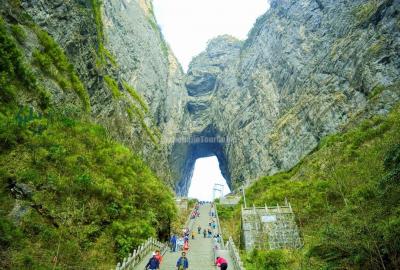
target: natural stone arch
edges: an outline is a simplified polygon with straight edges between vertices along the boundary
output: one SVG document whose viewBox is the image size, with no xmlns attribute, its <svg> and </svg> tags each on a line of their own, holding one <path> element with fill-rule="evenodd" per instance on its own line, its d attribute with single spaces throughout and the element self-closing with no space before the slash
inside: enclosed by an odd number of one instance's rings
<svg viewBox="0 0 400 270">
<path fill-rule="evenodd" d="M 222 176 L 224 177 L 230 189 L 232 189 L 231 179 L 229 169 L 228 162 L 224 146 L 226 142 L 225 137 L 221 136 L 217 130 L 214 127 L 210 126 L 200 133 L 193 134 L 185 141 L 176 142 L 173 148 L 171 157 L 175 158 L 171 162 L 173 165 L 177 179 L 175 188 L 178 196 L 187 196 L 193 174 L 195 163 L 197 159 L 205 157 L 216 156 L 218 160 Z"/>
</svg>

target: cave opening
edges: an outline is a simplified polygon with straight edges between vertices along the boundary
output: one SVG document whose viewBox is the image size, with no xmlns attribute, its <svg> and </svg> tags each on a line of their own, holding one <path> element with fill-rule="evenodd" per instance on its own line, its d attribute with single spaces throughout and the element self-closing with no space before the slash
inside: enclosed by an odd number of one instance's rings
<svg viewBox="0 0 400 270">
<path fill-rule="evenodd" d="M 226 190 L 228 191 L 232 190 L 232 186 L 226 151 L 226 147 L 227 139 L 219 133 L 215 127 L 210 125 L 201 132 L 192 134 L 188 140 L 181 141 L 175 144 L 171 155 L 172 159 L 171 162 L 178 178 L 175 187 L 177 196 L 187 197 L 191 186 L 192 180 L 197 181 L 198 176 L 200 183 L 194 182 L 194 187 L 200 184 L 207 190 L 211 190 L 211 192 L 206 192 L 207 194 L 212 196 L 214 185 L 213 183 L 209 183 L 206 181 L 213 181 L 213 176 L 207 176 L 207 171 L 213 170 L 215 173 L 214 179 L 221 179 L 220 183 L 226 186 Z M 196 171 L 196 175 L 194 175 L 197 160 L 200 162 Z"/>
<path fill-rule="evenodd" d="M 192 178 L 191 179 L 188 193 L 188 197 L 197 199 L 200 201 L 212 201 L 213 199 L 230 193 L 230 189 L 225 178 L 223 176 L 219 166 L 218 158 L 214 155 L 209 157 L 202 158 L 198 158 L 195 162 Z M 218 190 L 214 190 L 215 186 Z"/>
</svg>

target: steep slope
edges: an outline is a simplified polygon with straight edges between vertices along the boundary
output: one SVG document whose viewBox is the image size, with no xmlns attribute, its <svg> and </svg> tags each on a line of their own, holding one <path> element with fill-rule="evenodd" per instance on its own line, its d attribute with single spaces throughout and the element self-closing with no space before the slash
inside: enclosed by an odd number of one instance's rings
<svg viewBox="0 0 400 270">
<path fill-rule="evenodd" d="M 172 192 L 166 183 L 171 180 L 167 162 L 168 146 L 163 138 L 176 132 L 175 122 L 179 122 L 181 102 L 185 97 L 181 81 L 182 71 L 163 40 L 152 15 L 146 13 L 148 3 L 125 1 L 129 13 L 136 12 L 142 22 L 141 29 L 136 23 L 114 14 L 113 6 L 104 6 L 98 1 L 0 1 L 0 19 L 0 249 L 0 269 L 110 269 L 129 252 L 149 237 L 165 237 L 175 219 L 176 209 Z M 130 38 L 131 43 L 122 45 L 135 50 L 124 56 L 108 49 L 116 46 L 122 37 Z M 114 28 L 107 23 L 106 12 L 121 19 Z M 116 28 L 131 30 L 138 26 L 135 33 L 126 33 Z M 144 50 L 142 46 L 145 42 L 150 43 L 152 50 Z M 121 35 L 111 37 L 115 44 L 108 42 L 112 32 Z"/>
<path fill-rule="evenodd" d="M 218 145 L 219 149 L 207 151 L 207 155 L 214 154 L 220 155 L 221 168 L 233 188 L 251 182 L 259 177 L 291 168 L 303 157 L 312 150 L 324 136 L 340 131 L 351 121 L 357 122 L 362 118 L 378 114 L 386 114 L 399 98 L 399 19 L 400 1 L 394 0 L 349 1 L 315 0 L 285 0 L 271 2 L 271 9 L 258 19 L 244 44 L 225 35 L 209 42 L 207 50 L 192 61 L 187 76 L 186 85 L 190 98 L 187 103 L 182 130 L 191 137 L 205 132 L 212 137 L 220 136 L 227 139 Z M 193 150 L 177 145 L 172 160 L 173 167 L 179 176 L 180 184 L 178 191 L 184 194 L 189 184 L 192 167 Z"/>
<path fill-rule="evenodd" d="M 112 139 L 109 133 L 102 127 L 93 123 L 89 113 L 91 108 L 88 93 L 62 48 L 42 29 L 32 22 L 29 17 L 16 7 L 6 5 L 4 18 L 0 16 L 0 245 L 0 269 L 66 269 L 70 268 L 93 269 L 111 269 L 115 263 L 148 237 L 168 234 L 171 223 L 175 217 L 175 205 L 172 192 L 154 173 L 139 155 Z"/>
<path fill-rule="evenodd" d="M 152 12 L 151 1 L 100 1 L 96 0 L 74 1 L 38 1 L 22 0 L 20 5 L 23 11 L 27 12 L 37 24 L 48 32 L 65 50 L 68 57 L 77 69 L 79 76 L 89 92 L 93 118 L 105 127 L 114 137 L 135 151 L 140 152 L 153 169 L 166 181 L 171 181 L 166 157 L 170 147 L 164 142 L 173 140 L 182 115 L 182 109 L 186 94 L 183 87 L 182 79 L 183 73 L 176 59 L 163 39 Z"/>
<path fill-rule="evenodd" d="M 304 242 L 304 247 L 299 250 L 286 250 L 254 251 L 247 254 L 246 269 L 398 269 L 400 265 L 399 256 L 400 206 L 400 136 L 400 109 L 399 104 L 386 116 L 378 116 L 364 121 L 360 124 L 344 133 L 325 137 L 314 152 L 308 155 L 297 165 L 289 171 L 279 173 L 272 176 L 262 177 L 246 190 L 247 205 L 282 204 L 286 197 L 292 205 Z M 224 227 L 239 239 L 240 221 L 240 204 L 234 209 L 219 207 L 219 216 L 222 217 Z"/>
</svg>

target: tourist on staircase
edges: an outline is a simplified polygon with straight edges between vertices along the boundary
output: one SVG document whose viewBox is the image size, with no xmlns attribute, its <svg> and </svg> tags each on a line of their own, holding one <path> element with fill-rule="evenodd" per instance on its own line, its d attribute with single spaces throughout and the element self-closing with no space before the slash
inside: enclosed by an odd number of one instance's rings
<svg viewBox="0 0 400 270">
<path fill-rule="evenodd" d="M 219 233 L 216 235 L 218 242 L 219 243 L 221 243 L 221 235 Z"/>
<path fill-rule="evenodd" d="M 212 232 L 210 228 L 208 230 L 208 238 L 211 238 L 212 236 Z"/>
<path fill-rule="evenodd" d="M 154 251 L 152 255 L 152 256 L 149 261 L 145 267 L 146 270 L 158 270 L 159 268 L 159 262 L 156 257 L 156 253 Z"/>
<path fill-rule="evenodd" d="M 161 265 L 163 257 L 162 256 L 160 252 L 160 250 L 157 250 L 155 251 L 156 255 L 157 256 L 155 256 L 159 263 L 159 265 Z"/>
<path fill-rule="evenodd" d="M 216 221 L 214 219 L 212 225 L 212 226 L 214 230 L 216 229 L 217 225 Z"/>
<path fill-rule="evenodd" d="M 184 240 L 185 243 L 189 241 L 189 234 L 186 235 L 185 233 Z"/>
<path fill-rule="evenodd" d="M 188 259 L 186 257 L 186 253 L 184 252 L 182 252 L 182 256 L 178 259 L 177 264 L 176 263 L 177 270 L 184 270 L 188 269 L 189 265 Z"/>
<path fill-rule="evenodd" d="M 177 250 L 181 251 L 183 249 L 184 241 L 183 237 L 179 237 L 177 240 L 176 245 L 177 243 Z"/>
<path fill-rule="evenodd" d="M 219 248 L 219 243 L 217 238 L 216 235 L 215 235 L 213 239 L 213 248 L 214 250 L 218 250 Z"/>
<path fill-rule="evenodd" d="M 177 239 L 175 234 L 173 234 L 170 239 L 170 242 L 171 252 L 175 252 L 176 250 Z"/>
<path fill-rule="evenodd" d="M 183 248 L 184 252 L 186 252 L 187 253 L 189 249 L 189 242 L 187 241 L 185 241 Z"/>
<path fill-rule="evenodd" d="M 226 270 L 228 268 L 228 264 L 226 260 L 227 259 L 225 259 L 221 257 L 217 257 L 216 260 L 215 264 L 219 267 L 220 267 L 221 270 Z"/>
</svg>

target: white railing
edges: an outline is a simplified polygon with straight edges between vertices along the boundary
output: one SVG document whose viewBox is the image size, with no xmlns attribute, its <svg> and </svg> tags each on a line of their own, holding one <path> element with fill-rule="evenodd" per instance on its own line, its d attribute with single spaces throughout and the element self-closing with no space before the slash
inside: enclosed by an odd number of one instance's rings
<svg viewBox="0 0 400 270">
<path fill-rule="evenodd" d="M 229 251 L 231 258 L 233 259 L 234 267 L 235 270 L 245 270 L 245 269 L 242 262 L 240 258 L 240 255 L 236 247 L 232 238 L 233 237 L 229 237 L 229 240 L 227 241 L 227 245 L 226 245 Z"/>
<path fill-rule="evenodd" d="M 233 268 L 236 270 L 245 270 L 244 265 L 243 267 L 243 262 L 241 261 L 239 252 L 235 245 L 233 240 L 231 236 L 227 241 L 225 246 L 224 243 L 222 235 L 222 230 L 220 224 L 217 208 L 215 203 L 214 209 L 215 207 L 216 221 L 217 219 L 218 228 L 221 239 L 221 249 L 227 249 L 233 261 Z M 214 259 L 216 259 L 217 255 L 217 250 L 214 250 Z"/>
<path fill-rule="evenodd" d="M 194 229 L 193 227 L 195 219 L 193 219 L 191 218 L 193 213 L 194 213 L 196 206 L 195 204 L 190 212 L 188 217 L 185 223 L 184 228 L 188 228 L 190 232 L 191 231 Z"/>
<path fill-rule="evenodd" d="M 224 247 L 224 243 L 222 231 L 220 224 L 220 222 L 217 209 L 217 205 L 215 204 L 214 203 L 214 208 L 216 217 L 217 225 L 218 225 L 218 229 L 220 237 L 221 249 L 222 249 L 226 248 Z"/>
<path fill-rule="evenodd" d="M 115 269 L 118 270 L 128 270 L 132 269 L 140 263 L 147 256 L 149 252 L 155 249 L 159 249 L 162 255 L 165 254 L 168 248 L 168 245 L 160 242 L 159 241 L 152 238 L 149 238 L 145 243 L 141 245 L 130 254 L 129 255 L 129 256 L 124 258 L 123 261 L 118 263 Z"/>
<path fill-rule="evenodd" d="M 124 258 L 123 261 L 118 263 L 115 269 L 118 270 L 129 270 L 134 269 L 134 267 L 138 265 L 143 259 L 145 259 L 149 252 L 155 249 L 159 249 L 162 256 L 166 253 L 168 249 L 168 244 L 164 243 L 150 237 L 148 240 L 132 252 L 129 256 Z M 191 216 L 195 208 L 193 207 L 185 224 L 185 228 L 191 229 L 193 225 L 191 218 Z"/>
</svg>

